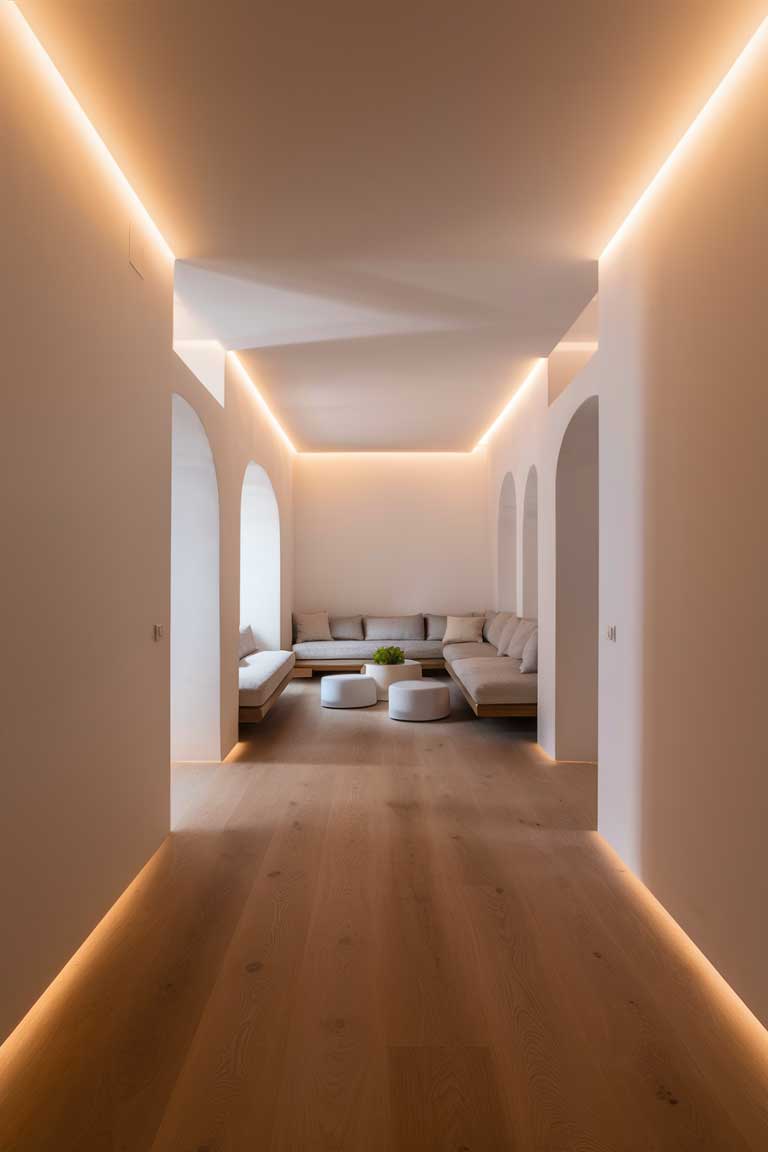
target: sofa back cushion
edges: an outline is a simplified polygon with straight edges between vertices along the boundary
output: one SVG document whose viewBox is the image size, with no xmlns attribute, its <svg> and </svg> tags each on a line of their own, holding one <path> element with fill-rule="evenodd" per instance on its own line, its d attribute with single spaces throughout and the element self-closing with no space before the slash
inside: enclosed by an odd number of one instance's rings
<svg viewBox="0 0 768 1152">
<path fill-rule="evenodd" d="M 499 657 L 507 655 L 507 648 L 520 622 L 518 617 L 511 613 L 509 617 L 503 624 L 496 645 Z M 494 643 L 494 641 L 489 642 Z"/>
<path fill-rule="evenodd" d="M 443 640 L 447 621 L 447 615 L 425 613 L 426 631 L 426 640 Z"/>
<path fill-rule="evenodd" d="M 295 642 L 300 643 L 311 641 L 330 641 L 332 637 L 330 630 L 328 613 L 324 611 L 309 613 L 295 613 L 293 617 Z"/>
<path fill-rule="evenodd" d="M 484 632 L 485 639 L 490 643 L 499 648 L 499 642 L 505 627 L 512 619 L 517 620 L 516 616 L 510 612 L 503 611 L 491 614 L 487 617 Z"/>
<path fill-rule="evenodd" d="M 250 625 L 247 625 L 240 628 L 239 633 L 239 659 L 241 660 L 257 651 L 258 647 Z"/>
<path fill-rule="evenodd" d="M 363 640 L 364 636 L 363 627 L 363 620 L 361 615 L 355 615 L 351 616 L 330 616 L 330 629 L 333 640 Z"/>
<path fill-rule="evenodd" d="M 538 671 L 538 628 L 534 628 L 526 641 L 522 654 L 520 671 L 523 673 L 534 673 Z"/>
<path fill-rule="evenodd" d="M 484 616 L 447 616 L 447 623 L 443 639 L 444 644 L 459 643 L 479 643 L 482 639 L 484 620 Z"/>
<path fill-rule="evenodd" d="M 366 616 L 364 619 L 366 639 L 377 640 L 421 640 L 425 639 L 424 624 L 424 618 L 421 614 L 405 616 L 389 617 Z"/>
<path fill-rule="evenodd" d="M 536 620 L 520 619 L 518 624 L 506 647 L 506 655 L 513 659 L 521 660 L 526 643 L 530 635 L 537 628 L 537 624 Z"/>
</svg>

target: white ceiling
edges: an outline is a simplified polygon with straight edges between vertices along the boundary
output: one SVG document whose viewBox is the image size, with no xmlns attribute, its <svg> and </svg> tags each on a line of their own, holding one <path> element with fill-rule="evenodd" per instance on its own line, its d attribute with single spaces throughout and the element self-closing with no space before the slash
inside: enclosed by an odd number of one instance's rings
<svg viewBox="0 0 768 1152">
<path fill-rule="evenodd" d="M 549 0 L 547 4 L 496 0 L 473 5 L 451 0 L 390 0 L 386 5 L 352 0 L 273 2 L 250 0 L 20 0 L 23 10 L 181 260 L 177 277 L 179 335 L 210 335 L 239 350 L 289 434 L 301 448 L 470 448 L 522 380 L 533 358 L 548 353 L 595 293 L 597 255 L 765 14 L 765 0 Z"/>
</svg>

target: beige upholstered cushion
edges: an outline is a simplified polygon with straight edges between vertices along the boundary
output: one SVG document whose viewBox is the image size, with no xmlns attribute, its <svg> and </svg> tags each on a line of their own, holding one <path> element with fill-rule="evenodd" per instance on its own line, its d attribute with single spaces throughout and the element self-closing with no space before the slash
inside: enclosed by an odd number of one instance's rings
<svg viewBox="0 0 768 1152">
<path fill-rule="evenodd" d="M 525 675 L 520 672 L 517 663 L 505 657 L 490 658 L 479 657 L 453 661 L 451 665 L 452 670 L 477 704 L 535 704 L 537 700 L 537 686 L 538 678 L 536 674 Z"/>
<path fill-rule="evenodd" d="M 294 613 L 294 620 L 295 642 L 300 643 L 311 641 L 328 641 L 332 639 L 327 611 L 309 613 Z"/>
<path fill-rule="evenodd" d="M 500 657 L 506 655 L 507 648 L 518 627 L 519 619 L 516 615 L 511 614 L 503 626 L 496 645 Z"/>
<path fill-rule="evenodd" d="M 537 621 L 531 620 L 521 619 L 518 623 L 517 627 L 508 642 L 506 649 L 506 655 L 512 659 L 521 660 L 526 643 L 533 630 L 537 628 Z"/>
<path fill-rule="evenodd" d="M 295 661 L 294 652 L 280 651 L 265 651 L 252 654 L 241 662 L 239 668 L 239 703 L 241 707 L 258 707 L 263 705 L 292 671 Z"/>
<path fill-rule="evenodd" d="M 256 652 L 258 647 L 250 625 L 247 625 L 239 629 L 239 659 L 242 659 Z"/>
<path fill-rule="evenodd" d="M 492 614 L 492 618 L 486 620 L 486 626 L 484 630 L 485 638 L 488 642 L 498 647 L 504 629 L 511 620 L 516 620 L 517 618 L 513 613 L 507 612 L 500 612 Z"/>
<path fill-rule="evenodd" d="M 336 616 L 330 617 L 330 629 L 333 640 L 364 640 L 362 615 L 355 616 Z"/>
<path fill-rule="evenodd" d="M 391 617 L 381 617 L 369 616 L 365 617 L 365 638 L 373 640 L 424 640 L 425 636 L 423 614 Z"/>
<path fill-rule="evenodd" d="M 538 671 L 538 628 L 535 628 L 530 634 L 524 646 L 521 661 L 521 673 L 533 673 Z"/>
<path fill-rule="evenodd" d="M 445 645 L 442 652 L 444 659 L 450 662 L 459 659 L 479 656 L 490 657 L 495 657 L 498 655 L 497 650 L 493 645 L 486 642 L 471 642 L 467 643 L 458 643 Z"/>
<path fill-rule="evenodd" d="M 382 644 L 380 640 L 342 641 L 333 640 L 326 642 L 295 643 L 293 649 L 298 660 L 336 660 L 348 663 L 354 660 L 369 660 Z M 443 658 L 443 647 L 441 641 L 407 640 L 395 642 L 404 651 L 408 659 L 425 660 L 423 659 L 438 660 Z"/>
<path fill-rule="evenodd" d="M 466 643 L 476 643 L 481 642 L 484 622 L 484 616 L 448 616 L 443 640 L 443 644 Z"/>
<path fill-rule="evenodd" d="M 426 630 L 426 640 L 442 640 L 444 635 L 447 619 L 446 615 L 428 613 L 425 614 Z"/>
</svg>

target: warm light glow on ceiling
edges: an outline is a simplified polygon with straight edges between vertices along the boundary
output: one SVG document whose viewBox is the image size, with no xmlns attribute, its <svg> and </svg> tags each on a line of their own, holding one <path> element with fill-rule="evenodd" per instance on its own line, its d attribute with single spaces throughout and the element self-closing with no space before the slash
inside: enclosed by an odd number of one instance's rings
<svg viewBox="0 0 768 1152">
<path fill-rule="evenodd" d="M 558 343 L 552 353 L 563 351 L 576 352 L 596 351 L 599 345 L 597 341 L 584 341 L 566 340 Z"/>
<path fill-rule="evenodd" d="M 9 19 L 15 27 L 18 41 L 20 46 L 49 85 L 55 97 L 66 110 L 91 149 L 129 203 L 132 210 L 144 223 L 161 251 L 172 264 L 176 259 L 170 246 L 66 82 L 19 9 L 16 3 L 10 3 L 7 10 Z"/>
<path fill-rule="evenodd" d="M 16 4 L 8 3 L 7 16 L 13 23 L 20 46 L 49 85 L 55 97 L 66 110 L 82 136 L 129 204 L 131 211 L 141 219 L 163 254 L 172 263 L 176 260 L 175 254 L 124 173 Z M 258 403 L 279 435 L 292 452 L 296 451 L 290 439 L 258 390 L 235 353 L 229 353 L 251 389 Z M 217 341 L 199 341 L 200 345 L 210 344 L 217 345 Z M 187 347 L 198 341 L 184 341 Z"/>
<path fill-rule="evenodd" d="M 742 77 L 745 69 L 754 61 L 759 52 L 765 48 L 768 43 L 768 16 L 763 21 L 678 143 L 641 195 L 601 253 L 599 259 L 603 260 L 614 247 L 663 181 L 697 131 L 702 128 L 718 106 L 728 97 Z"/>
<path fill-rule="evenodd" d="M 478 441 L 473 450 L 474 451 L 486 446 L 492 436 L 503 422 L 507 419 L 523 394 L 532 382 L 540 367 L 546 363 L 546 358 L 539 358 L 534 366 L 498 416 Z"/>
<path fill-rule="evenodd" d="M 278 434 L 292 453 L 297 451 L 292 442 L 250 376 L 234 350 L 228 353 L 243 378 L 250 387 L 258 403 Z"/>
</svg>

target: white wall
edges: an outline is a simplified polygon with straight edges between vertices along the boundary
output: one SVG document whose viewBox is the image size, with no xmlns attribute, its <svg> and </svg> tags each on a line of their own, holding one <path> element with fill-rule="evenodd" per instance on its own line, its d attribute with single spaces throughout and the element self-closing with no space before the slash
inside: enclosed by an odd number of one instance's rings
<svg viewBox="0 0 768 1152">
<path fill-rule="evenodd" d="M 3 530 L 0 599 L 5 607 L 2 672 L 3 778 L 0 811 L 0 922 L 5 928 L 0 956 L 0 1040 L 15 1025 L 159 845 L 169 828 L 169 641 L 153 642 L 153 623 L 170 625 L 171 394 L 180 393 L 193 405 L 205 427 L 217 466 L 221 503 L 221 739 L 224 752 L 237 740 L 237 651 L 241 476 L 250 458 L 267 467 L 280 502 L 283 532 L 284 636 L 288 637 L 292 572 L 291 458 L 249 393 L 248 385 L 228 366 L 224 409 L 172 352 L 173 267 L 146 232 L 141 276 L 128 264 L 128 226 L 143 227 L 124 191 L 51 85 L 51 74 L 30 52 L 12 5 L 0 5 L 0 134 L 3 144 L 0 214 L 3 222 L 2 301 L 0 312 L 4 400 L 0 431 L 0 495 Z"/>
<path fill-rule="evenodd" d="M 301 610 L 326 609 L 334 613 L 481 612 L 492 603 L 492 584 L 484 454 L 424 454 L 310 454 L 297 456 L 295 474 L 296 572 L 295 603 Z"/>
<path fill-rule="evenodd" d="M 764 725 L 768 623 L 765 582 L 768 571 L 768 478 L 765 314 L 768 297 L 768 50 L 765 46 L 733 80 L 727 100 L 719 104 L 601 266 L 601 609 L 605 623 L 617 623 L 617 643 L 601 645 L 599 828 L 763 1021 L 768 1023 L 768 849 L 768 783 Z"/>
<path fill-rule="evenodd" d="M 269 476 L 261 466 L 249 462 L 243 480 L 241 507 L 240 570 L 240 627 L 250 626 L 259 647 L 278 650 L 281 646 L 281 581 L 279 508 Z"/>
<path fill-rule="evenodd" d="M 590 397 L 573 415 L 563 438 L 556 466 L 556 605 L 556 754 L 559 759 L 575 761 L 597 761 L 598 717 L 599 582 L 599 403 L 597 397 Z"/>
<path fill-rule="evenodd" d="M 494 571 L 498 571 L 498 509 L 504 477 L 513 473 L 517 493 L 524 493 L 531 468 L 536 467 L 537 488 L 539 663 L 538 686 L 538 739 L 545 751 L 553 757 L 556 752 L 555 722 L 556 697 L 555 600 L 556 596 L 555 489 L 556 464 L 563 436 L 573 414 L 587 398 L 596 394 L 598 389 L 597 358 L 595 355 L 551 406 L 548 402 L 548 373 L 546 363 L 539 368 L 515 405 L 509 418 L 496 432 L 484 452 L 487 456 L 489 472 L 489 522 L 492 534 L 491 547 Z M 518 613 L 522 615 L 524 607 L 523 586 L 524 563 L 523 544 L 525 529 L 524 518 L 518 514 Z"/>
<path fill-rule="evenodd" d="M 763 1022 L 768 1023 L 768 871 L 765 843 L 768 802 L 764 725 L 768 615 L 766 608 L 768 455 L 765 439 L 768 416 L 764 315 L 768 291 L 768 138 L 764 121 L 768 101 L 768 52 L 764 49 L 680 155 L 620 241 L 600 263 L 600 350 L 548 408 L 545 370 L 541 370 L 489 444 L 490 524 L 496 525 L 500 484 L 511 469 L 519 492 L 532 463 L 539 471 L 540 597 L 539 740 L 551 755 L 557 749 L 555 470 L 560 443 L 571 416 L 589 395 L 599 394 L 599 830 L 655 894 Z M 609 624 L 618 630 L 615 644 L 605 636 Z"/>
<path fill-rule="evenodd" d="M 218 484 L 213 456 L 203 427 L 191 404 L 176 394 L 172 400 L 171 594 L 170 668 L 171 740 L 171 760 L 218 760 L 221 747 L 220 718 L 220 533 Z"/>
</svg>

